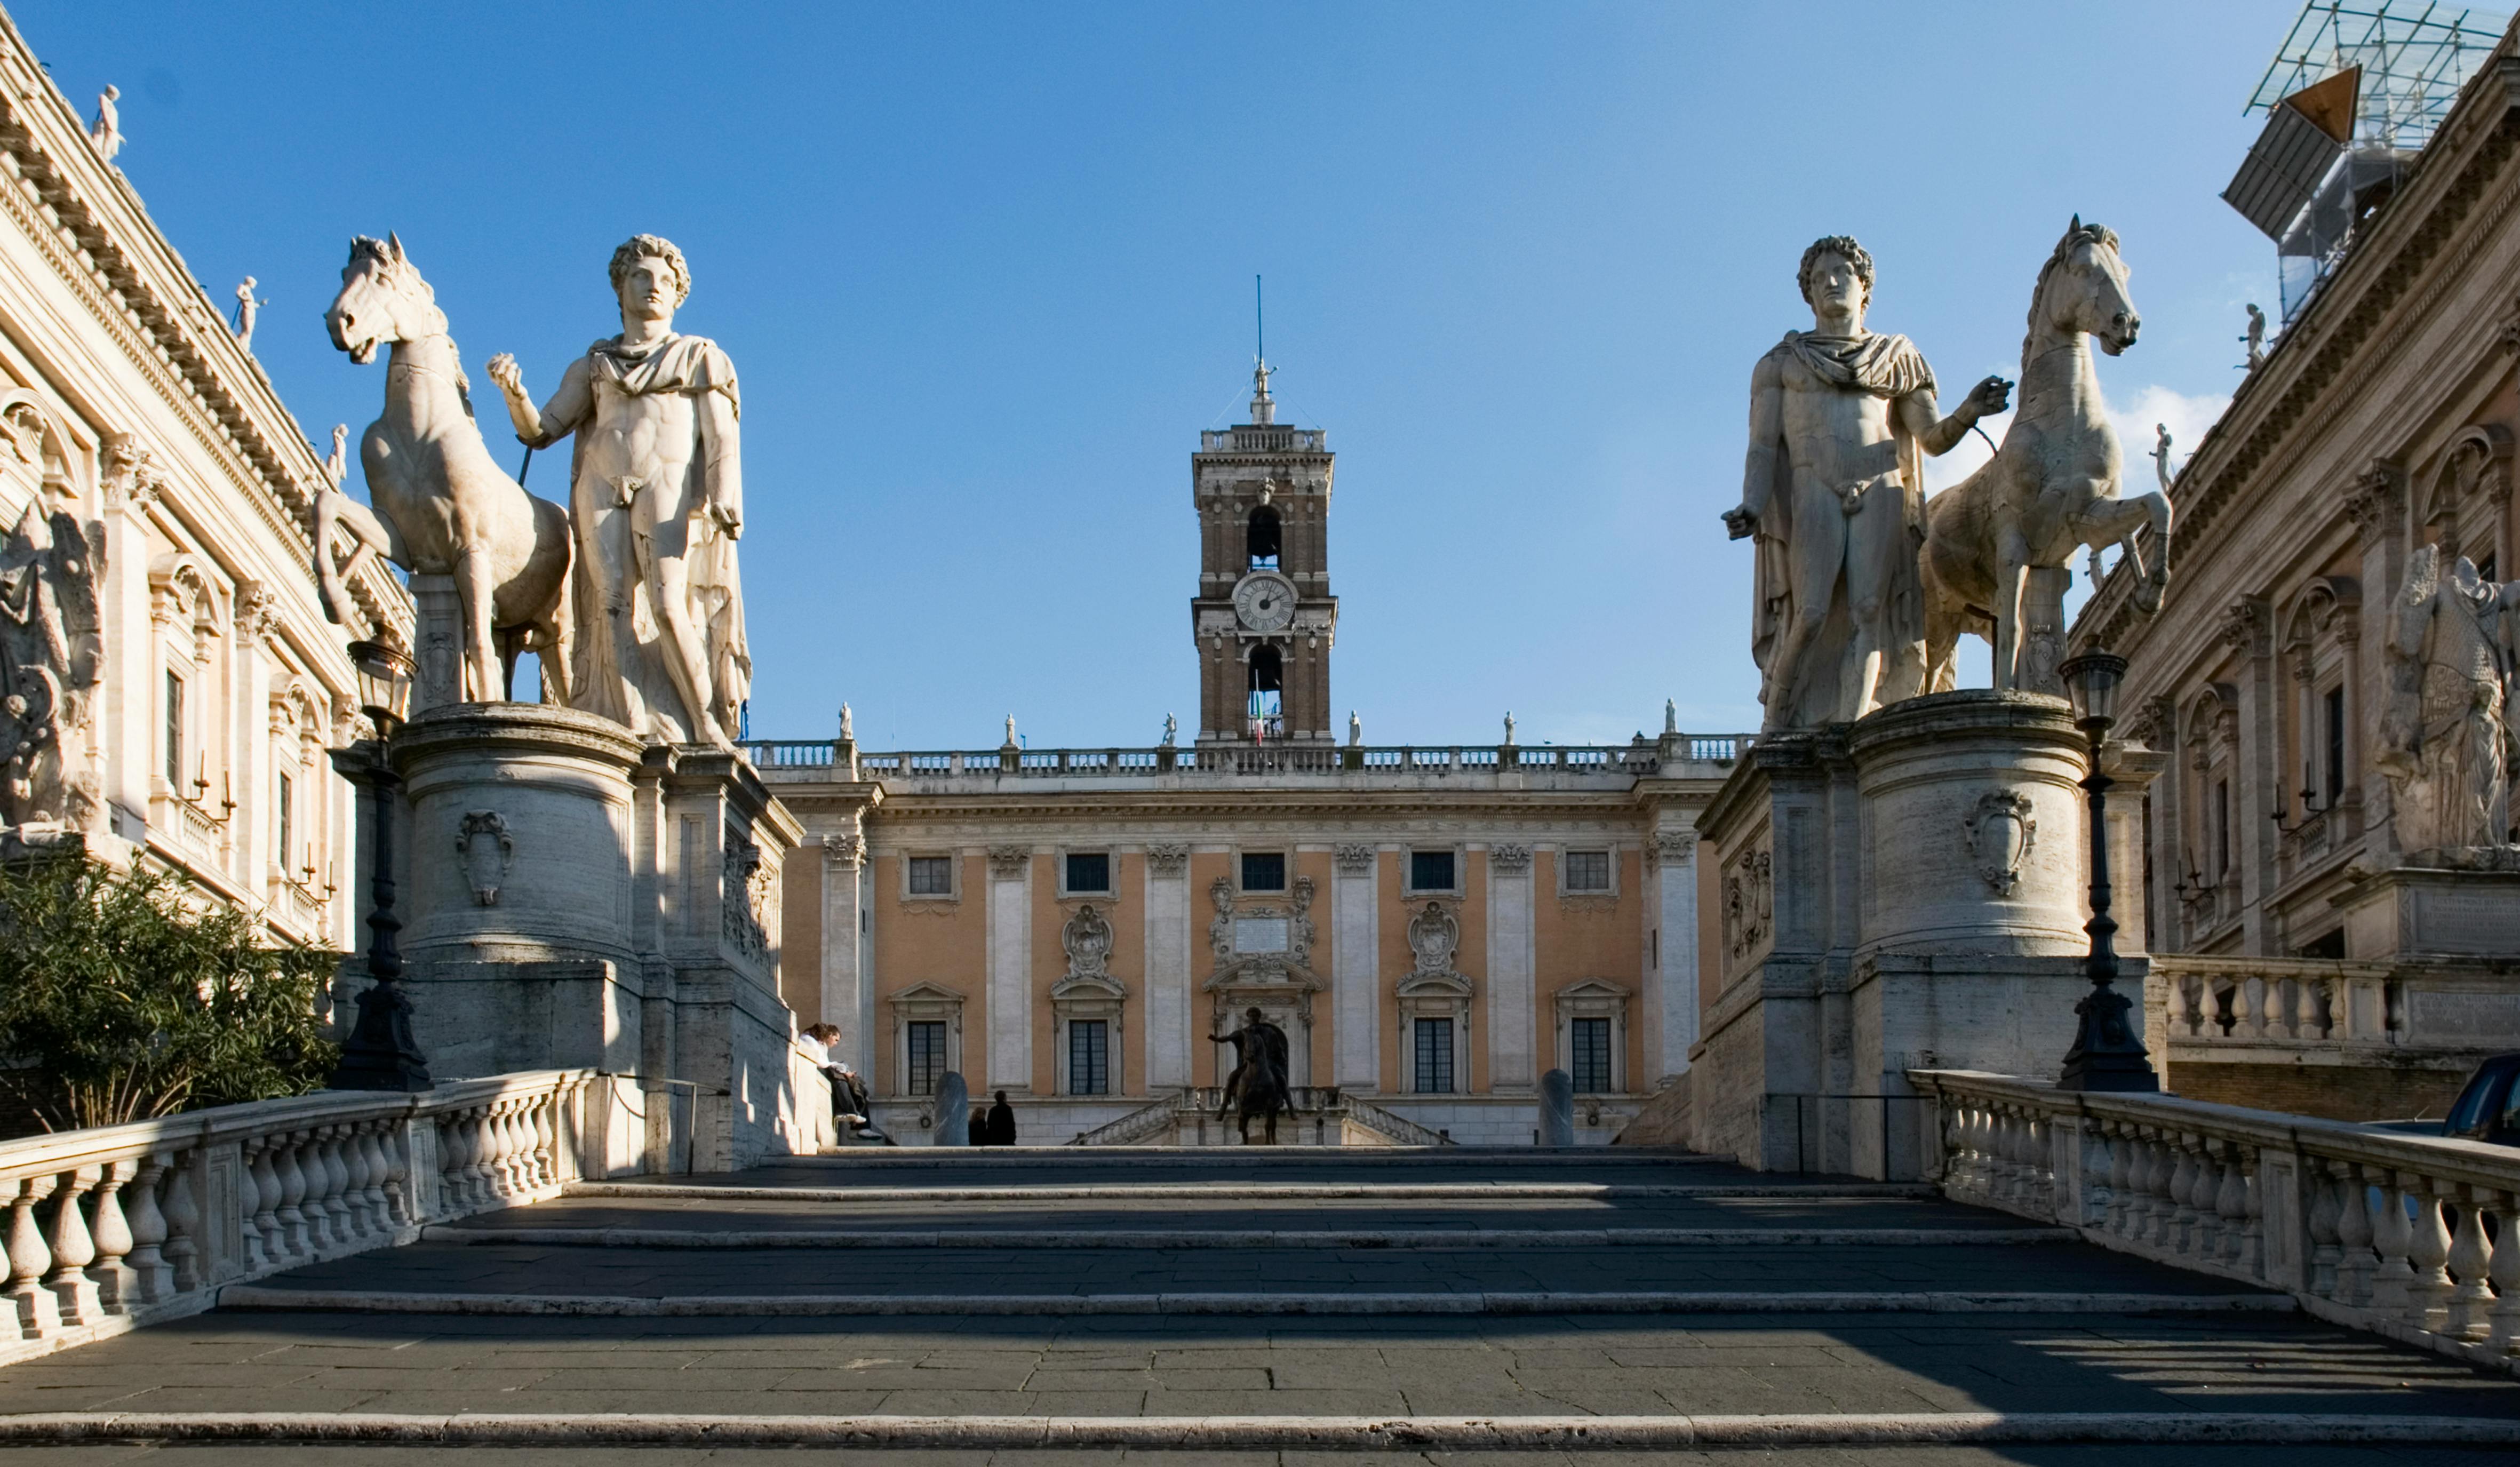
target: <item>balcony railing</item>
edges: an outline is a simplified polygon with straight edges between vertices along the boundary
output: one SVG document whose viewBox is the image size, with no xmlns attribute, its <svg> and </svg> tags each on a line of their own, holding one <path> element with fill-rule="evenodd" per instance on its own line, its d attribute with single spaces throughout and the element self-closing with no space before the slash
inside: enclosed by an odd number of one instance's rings
<svg viewBox="0 0 2520 1467">
<path fill-rule="evenodd" d="M 2404 1043 L 2407 1028 L 2405 990 L 2392 964 L 2382 962 L 2154 954 L 2146 977 L 2147 1010 L 2163 1014 L 2169 1041 L 2237 1047 L 2272 1044 L 2326 1042 L 2391 1045 Z"/>
<path fill-rule="evenodd" d="M 1285 741 L 1180 747 L 1017 749 L 861 752 L 855 755 L 857 778 L 877 779 L 1046 778 L 1137 778 L 1178 775 L 1444 776 L 1508 772 L 1629 779 L 1660 774 L 1719 778 L 1752 742 L 1750 734 L 1682 735 L 1655 743 L 1594 746 L 1511 745 L 1373 746 Z M 832 740 L 745 740 L 741 746 L 759 770 L 832 770 L 841 761 L 844 746 Z M 1682 751 L 1677 762 L 1663 758 L 1666 747 Z"/>
</svg>

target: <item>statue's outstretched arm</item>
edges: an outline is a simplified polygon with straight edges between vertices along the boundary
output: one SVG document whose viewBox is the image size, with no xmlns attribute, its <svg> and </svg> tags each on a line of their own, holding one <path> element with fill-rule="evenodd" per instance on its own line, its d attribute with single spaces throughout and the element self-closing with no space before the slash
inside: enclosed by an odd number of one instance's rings
<svg viewBox="0 0 2520 1467">
<path fill-rule="evenodd" d="M 1938 406 L 1931 390 L 1919 390 L 1900 399 L 1898 406 L 1902 421 L 1926 454 L 1939 457 L 1956 445 L 1981 418 L 1998 415 L 2009 407 L 2009 393 L 2013 384 L 1999 376 L 1990 376 L 1976 384 L 1948 418 L 1938 418 Z"/>
</svg>

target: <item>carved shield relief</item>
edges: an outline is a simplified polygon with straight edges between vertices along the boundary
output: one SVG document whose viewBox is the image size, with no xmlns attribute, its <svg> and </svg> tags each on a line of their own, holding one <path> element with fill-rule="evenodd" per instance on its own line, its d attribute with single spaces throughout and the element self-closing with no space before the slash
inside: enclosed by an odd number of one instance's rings
<svg viewBox="0 0 2520 1467">
<path fill-rule="evenodd" d="M 1987 791 L 1962 822 L 1974 869 L 1998 897 L 2010 897 L 2018 886 L 2020 871 L 2035 848 L 2036 825 L 2033 803 L 2025 792 L 2014 787 Z"/>
</svg>

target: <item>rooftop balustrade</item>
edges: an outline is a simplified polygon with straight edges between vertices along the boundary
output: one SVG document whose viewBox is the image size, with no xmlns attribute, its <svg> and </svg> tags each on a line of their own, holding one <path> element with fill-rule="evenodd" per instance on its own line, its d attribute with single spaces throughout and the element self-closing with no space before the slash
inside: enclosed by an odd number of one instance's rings
<svg viewBox="0 0 2520 1467">
<path fill-rule="evenodd" d="M 1370 745 L 1298 742 L 1191 746 L 854 752 L 854 774 L 830 774 L 852 758 L 840 740 L 745 740 L 740 746 L 764 775 L 911 781 L 1305 776 L 1352 779 L 1510 775 L 1615 782 L 1649 777 L 1722 778 L 1752 741 L 1751 734 L 1674 735 L 1652 742 L 1618 745 Z"/>
</svg>

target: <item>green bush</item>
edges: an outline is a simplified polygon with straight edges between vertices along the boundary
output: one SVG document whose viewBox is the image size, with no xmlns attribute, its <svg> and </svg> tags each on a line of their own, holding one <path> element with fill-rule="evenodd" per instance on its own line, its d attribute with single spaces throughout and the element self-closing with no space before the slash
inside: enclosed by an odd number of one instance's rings
<svg viewBox="0 0 2520 1467">
<path fill-rule="evenodd" d="M 202 894 L 182 878 L 148 869 L 121 874 L 78 852 L 0 867 L 0 1088 L 52 1132 L 116 1124 L 205 1106 L 292 1095 L 322 1088 L 338 1053 L 317 1016 L 317 1001 L 340 955 L 300 945 L 275 945 L 259 917 Z"/>
</svg>

